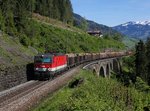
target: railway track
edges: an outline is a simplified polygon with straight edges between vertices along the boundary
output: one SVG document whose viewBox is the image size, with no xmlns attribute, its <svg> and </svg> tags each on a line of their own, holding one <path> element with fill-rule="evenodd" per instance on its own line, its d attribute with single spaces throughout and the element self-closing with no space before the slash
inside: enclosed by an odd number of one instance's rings
<svg viewBox="0 0 150 111">
<path fill-rule="evenodd" d="M 50 93 L 52 93 L 62 87 L 66 84 L 68 83 L 68 81 L 74 77 L 74 75 L 78 73 L 80 69 L 80 66 L 79 66 L 75 68 L 74 68 L 69 71 L 65 72 L 65 74 L 63 74 L 57 77 L 50 81 L 31 81 L 25 84 L 26 85 L 21 85 L 6 91 L 2 92 L 0 92 L 0 111 L 25 111 L 29 109 L 34 105 L 38 103 L 42 98 L 46 96 Z"/>
<path fill-rule="evenodd" d="M 64 72 L 65 74 L 60 75 L 53 79 L 54 80 L 48 81 L 30 81 L 22 85 L 20 85 L 14 88 L 10 89 L 6 91 L 0 92 L 0 111 L 26 111 L 30 109 L 33 106 L 39 102 L 42 98 L 47 96 L 47 95 L 52 93 L 64 86 L 66 84 L 79 72 L 82 66 L 86 66 L 83 68 L 86 68 L 87 67 L 89 63 L 85 63 L 81 65 L 71 69 L 71 70 Z"/>
<path fill-rule="evenodd" d="M 35 81 L 31 84 L 29 84 L 25 86 L 19 88 L 15 90 L 13 90 L 9 92 L 5 93 L 5 94 L 0 96 L 0 108 L 3 107 L 8 104 L 18 99 L 19 98 L 20 98 L 29 93 L 43 85 L 47 83 L 47 81 L 43 82 L 39 81 Z"/>
</svg>

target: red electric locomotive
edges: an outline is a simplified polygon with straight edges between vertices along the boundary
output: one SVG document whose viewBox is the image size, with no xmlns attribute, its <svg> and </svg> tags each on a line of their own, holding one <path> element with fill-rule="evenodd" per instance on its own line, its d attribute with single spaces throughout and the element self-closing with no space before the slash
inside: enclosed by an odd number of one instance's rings
<svg viewBox="0 0 150 111">
<path fill-rule="evenodd" d="M 36 56 L 35 55 L 34 62 L 34 67 L 35 77 L 39 78 L 43 77 L 41 78 L 49 78 L 54 76 L 55 74 L 64 70 L 67 68 L 67 55 L 63 54 L 51 54 L 47 53 L 49 54 L 40 54 Z"/>
</svg>

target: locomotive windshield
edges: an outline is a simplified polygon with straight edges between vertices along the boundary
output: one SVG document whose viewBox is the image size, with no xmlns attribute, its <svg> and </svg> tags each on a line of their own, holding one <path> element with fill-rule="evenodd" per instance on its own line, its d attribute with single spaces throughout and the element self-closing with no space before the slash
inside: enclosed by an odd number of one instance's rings
<svg viewBox="0 0 150 111">
<path fill-rule="evenodd" d="M 35 61 L 34 59 L 35 63 L 52 63 L 52 57 L 45 57 L 39 56 L 35 56 Z"/>
</svg>

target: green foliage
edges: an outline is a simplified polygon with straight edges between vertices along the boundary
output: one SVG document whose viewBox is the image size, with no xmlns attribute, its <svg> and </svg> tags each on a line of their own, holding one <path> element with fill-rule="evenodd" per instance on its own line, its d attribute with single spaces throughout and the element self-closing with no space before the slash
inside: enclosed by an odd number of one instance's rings
<svg viewBox="0 0 150 111">
<path fill-rule="evenodd" d="M 103 36 L 104 39 L 113 40 L 117 41 L 122 42 L 123 37 L 119 34 L 109 35 L 107 34 Z"/>
<path fill-rule="evenodd" d="M 88 27 L 88 23 L 85 18 L 84 18 L 80 20 L 76 19 L 74 20 L 74 24 L 72 24 L 80 29 L 85 30 L 83 31 L 87 31 Z"/>
<path fill-rule="evenodd" d="M 129 57 L 125 57 L 121 60 L 123 60 L 123 68 L 127 68 L 126 72 L 134 73 L 135 71 L 135 56 L 131 56 Z"/>
<path fill-rule="evenodd" d="M 94 31 L 98 30 L 99 31 L 100 30 L 101 31 L 103 35 L 110 35 L 108 36 L 113 35 L 115 36 L 116 35 L 122 37 L 124 36 L 118 32 L 111 27 L 106 26 L 101 24 L 99 24 L 93 21 L 85 19 L 85 18 L 75 13 L 73 13 L 74 20 L 73 24 L 74 22 L 74 26 L 85 30 L 85 29 L 89 31 Z"/>
<path fill-rule="evenodd" d="M 135 50 L 135 46 L 138 42 L 138 39 L 132 38 L 130 38 L 126 36 L 124 36 L 122 42 L 123 40 L 124 45 L 125 44 L 128 49 L 130 49 Z"/>
<path fill-rule="evenodd" d="M 25 46 L 30 46 L 30 40 L 26 35 L 22 35 L 18 38 L 20 39 L 20 43 Z"/>
<path fill-rule="evenodd" d="M 105 78 L 100 77 L 98 78 L 95 76 L 90 72 L 86 71 L 82 71 L 78 76 L 85 79 L 85 83 L 74 89 L 69 89 L 67 86 L 61 90 L 56 94 L 54 96 L 47 99 L 38 106 L 39 107 L 33 110 L 36 111 L 82 111 L 86 111 L 84 110 L 91 111 L 110 111 L 108 110 L 117 111 L 142 111 L 144 107 L 149 105 L 150 98 L 150 94 L 149 93 L 139 92 L 135 89 L 131 87 L 128 88 L 123 86 L 118 82 L 116 80 Z"/>
<path fill-rule="evenodd" d="M 66 52 L 75 52 L 73 53 L 82 52 L 98 52 L 106 48 L 113 48 L 118 50 L 124 48 L 124 44 L 123 44 L 120 42 L 113 40 L 102 39 L 90 36 L 88 34 L 84 33 L 79 33 L 66 30 L 65 30 L 51 26 L 37 22 L 34 20 L 30 20 L 29 24 L 27 25 L 28 27 L 25 31 L 24 29 L 24 33 L 28 38 L 28 39 L 22 35 L 21 39 L 20 39 L 25 46 L 30 45 L 37 49 L 41 52 L 47 51 Z M 30 40 L 30 44 L 29 42 Z"/>
<path fill-rule="evenodd" d="M 119 76 L 119 80 L 121 80 L 121 83 L 122 81 L 125 86 L 129 86 L 133 84 L 135 84 L 136 80 L 135 65 L 135 56 L 131 56 L 129 57 L 124 57 L 122 60 L 122 64 L 123 62 L 122 67 L 122 73 L 121 71 L 122 75 L 120 76 Z M 117 74 L 119 75 L 121 74 Z"/>
<path fill-rule="evenodd" d="M 115 33 L 117 34 L 113 35 L 113 39 L 121 42 L 122 40 L 122 35 Z"/>
<path fill-rule="evenodd" d="M 147 64 L 147 79 L 149 86 L 150 84 L 150 38 L 148 38 L 146 44 L 146 50 Z"/>
<path fill-rule="evenodd" d="M 31 12 L 28 12 L 33 10 L 30 8 L 32 8 L 34 3 L 33 0 L 17 0 L 15 6 L 14 19 L 15 23 L 15 27 L 16 27 L 18 32 L 21 33 L 25 33 L 23 32 L 27 29 L 27 25 L 29 21 L 29 17 L 31 17 Z"/>
<path fill-rule="evenodd" d="M 131 86 L 135 86 L 135 88 L 141 92 L 150 93 L 150 86 L 147 86 L 149 85 L 140 78 L 141 77 L 136 77 L 135 70 L 135 61 L 134 63 L 135 59 L 135 56 L 130 56 L 132 57 L 124 57 L 123 60 L 123 74 L 122 78 L 124 81 L 123 80 L 124 84 L 128 84 L 129 87 L 129 85 Z M 132 80 L 132 84 L 131 82 Z"/>
<path fill-rule="evenodd" d="M 38 13 L 42 15 L 47 16 L 51 18 L 57 19 L 62 21 L 66 23 L 71 23 L 71 25 L 73 20 L 73 16 L 72 12 L 73 14 L 72 6 L 70 0 L 36 0 L 36 3 L 34 12 Z"/>
<path fill-rule="evenodd" d="M 141 78 L 137 77 L 135 85 L 135 88 L 139 90 L 140 91 L 148 93 L 150 93 L 150 86 L 146 85 L 148 84 L 144 82 Z"/>
<path fill-rule="evenodd" d="M 103 38 L 106 39 L 111 39 L 111 37 L 107 34 L 108 35 L 104 35 Z"/>
<path fill-rule="evenodd" d="M 149 37 L 144 45 L 143 41 L 140 40 L 140 41 L 136 47 L 136 51 L 135 58 L 136 58 L 135 60 L 136 72 L 137 76 L 141 77 L 144 81 L 148 82 L 149 85 L 150 83 L 150 58 L 149 60 L 150 56 L 150 40 Z"/>
<path fill-rule="evenodd" d="M 3 18 L 2 16 L 3 19 L 4 17 L 4 21 L 2 21 L 2 24 L 5 24 L 5 30 L 7 34 L 11 35 L 15 35 L 16 33 L 16 29 L 14 19 L 14 10 L 16 1 L 7 0 L 3 0 L 1 1 L 2 3 L 0 5 L 0 9 L 2 13 Z"/>
<path fill-rule="evenodd" d="M 32 13 L 35 12 L 39 13 L 39 14 L 43 15 L 60 20 L 66 23 L 71 24 L 72 24 L 73 18 L 72 12 L 72 8 L 70 0 L 42 0 L 44 1 L 38 0 L 1 0 L 0 3 L 0 22 L 1 20 L 0 27 L 1 31 L 5 25 L 5 32 L 10 35 L 15 36 L 19 33 L 24 33 L 25 29 L 26 31 L 28 27 L 27 24 L 28 24 L 30 19 L 28 18 L 32 18 Z"/>
<path fill-rule="evenodd" d="M 20 65 L 26 64 L 32 61 L 32 60 L 31 56 L 32 57 L 36 54 L 37 54 L 36 50 L 34 48 L 30 47 L 27 48 L 20 44 L 18 38 L 14 38 L 9 36 L 4 33 L 3 36 L 0 36 L 0 54 L 1 60 L 0 65 L 10 66 L 11 65 L 18 65 L 22 64 Z"/>
<path fill-rule="evenodd" d="M 61 20 L 66 23 L 67 23 L 71 24 L 72 20 L 72 8 L 70 0 L 43 0 L 45 1 L 37 0 L 1 0 L 0 3 L 0 30 L 1 30 L 15 41 L 17 41 L 16 44 L 17 45 L 19 44 L 21 48 L 24 46 L 30 48 L 31 45 L 31 47 L 39 52 L 47 52 L 51 51 L 68 53 L 73 52 L 73 53 L 86 52 L 99 52 L 107 48 L 112 48 L 112 47 L 116 50 L 125 49 L 124 44 L 114 40 L 105 39 L 101 39 L 90 36 L 79 29 L 75 31 L 74 28 L 70 28 L 70 25 L 66 24 L 65 23 L 65 27 L 64 27 L 60 25 L 64 25 L 64 23 L 58 24 L 62 27 L 57 28 L 56 24 L 57 20 L 53 20 L 53 24 L 49 24 L 45 21 L 41 21 L 42 18 L 37 20 L 37 19 L 31 16 L 35 15 L 37 15 L 32 12 L 37 12 L 43 15 Z M 20 54 L 20 50 L 22 50 L 16 46 L 18 50 L 16 51 L 11 50 L 13 49 L 7 49 L 6 47 L 2 47 L 2 45 L 1 44 L 3 54 L 2 55 L 12 59 L 13 57 L 17 56 L 17 57 L 14 61 L 21 60 L 19 56 L 23 56 L 24 53 Z M 47 17 L 46 20 L 48 20 Z M 20 43 L 22 44 L 21 46 Z M 11 55 L 12 52 L 12 57 Z"/>
<path fill-rule="evenodd" d="M 139 77 L 147 83 L 150 84 L 150 59 L 149 61 L 150 55 L 150 40 L 149 37 L 144 45 L 143 41 L 140 40 L 136 46 L 136 52 L 134 56 L 123 58 L 123 75 L 126 74 L 128 75 L 129 79 L 130 80 L 134 81 L 134 78 Z"/>
<path fill-rule="evenodd" d="M 0 9 L 0 29 L 3 31 L 5 31 L 5 22 L 4 18 L 2 14 L 2 11 Z"/>
<path fill-rule="evenodd" d="M 146 79 L 146 62 L 145 47 L 145 43 L 144 45 L 143 41 L 140 40 L 137 46 L 136 47 L 135 62 L 136 71 L 136 75 L 144 79 L 145 81 Z"/>
<path fill-rule="evenodd" d="M 50 51 L 63 52 L 76 52 L 74 53 L 83 52 L 98 52 L 106 48 L 108 48 L 112 47 L 115 49 L 123 49 L 124 45 L 121 43 L 114 40 L 104 40 L 97 38 L 92 37 L 85 33 L 78 33 L 70 31 L 65 30 L 37 22 L 37 21 L 32 19 L 31 13 L 34 11 L 39 13 L 56 19 L 61 20 L 66 23 L 71 23 L 72 21 L 72 8 L 70 0 L 43 0 L 45 1 L 37 0 L 13 0 L 15 1 L 7 0 L 2 0 L 2 3 L 0 9 L 1 14 L 0 15 L 0 21 L 2 21 L 1 29 L 5 26 L 6 31 L 4 32 L 12 36 L 18 37 L 19 40 L 22 45 L 26 46 L 30 46 L 30 45 L 37 49 L 40 52 Z"/>
</svg>

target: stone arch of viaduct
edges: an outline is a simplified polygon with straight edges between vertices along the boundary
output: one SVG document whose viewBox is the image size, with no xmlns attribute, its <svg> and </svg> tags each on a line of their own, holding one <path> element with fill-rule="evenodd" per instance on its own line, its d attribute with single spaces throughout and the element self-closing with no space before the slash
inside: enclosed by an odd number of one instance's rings
<svg viewBox="0 0 150 111">
<path fill-rule="evenodd" d="M 115 58 L 116 59 L 111 59 L 101 60 L 97 62 L 96 61 L 93 65 L 92 63 L 89 68 L 95 73 L 96 73 L 97 76 L 108 77 L 110 77 L 111 73 L 111 71 L 113 71 L 119 73 L 121 68 L 120 61 L 119 59 Z"/>
</svg>

